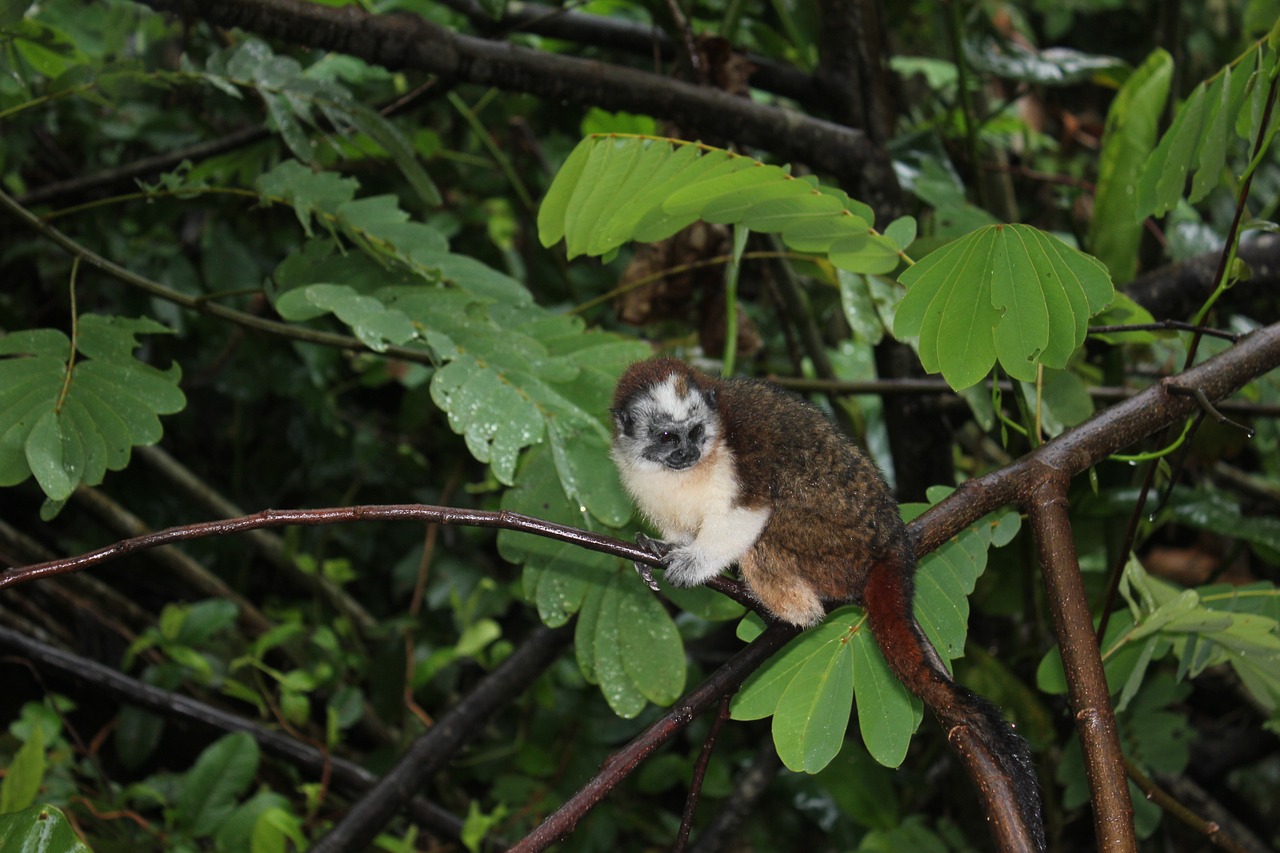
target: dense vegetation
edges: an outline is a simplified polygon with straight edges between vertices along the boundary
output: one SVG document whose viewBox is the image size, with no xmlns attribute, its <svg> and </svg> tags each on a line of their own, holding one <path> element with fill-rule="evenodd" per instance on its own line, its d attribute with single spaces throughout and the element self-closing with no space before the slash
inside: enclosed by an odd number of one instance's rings
<svg viewBox="0 0 1280 853">
<path fill-rule="evenodd" d="M 0 847 L 44 833 L 49 850 L 499 849 L 664 850 L 686 834 L 693 849 L 941 851 L 990 845 L 977 794 L 937 725 L 889 674 L 855 606 L 798 637 L 745 611 L 733 586 L 650 594 L 631 566 L 640 529 L 608 458 L 610 389 L 625 365 L 660 349 L 722 372 L 768 375 L 808 396 L 865 445 L 895 485 L 920 546 L 917 614 L 958 679 L 1004 707 L 1034 748 L 1053 849 L 1250 850 L 1280 846 L 1280 382 L 1277 93 L 1280 1 L 881 3 L 876 0 L 615 0 L 557 7 L 483 0 L 0 2 L 0 557 L 0 667 Z"/>
</svg>

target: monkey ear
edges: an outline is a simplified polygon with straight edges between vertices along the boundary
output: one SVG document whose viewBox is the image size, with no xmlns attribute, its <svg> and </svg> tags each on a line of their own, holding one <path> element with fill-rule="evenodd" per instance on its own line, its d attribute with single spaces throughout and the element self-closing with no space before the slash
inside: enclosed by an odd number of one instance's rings
<svg viewBox="0 0 1280 853">
<path fill-rule="evenodd" d="M 619 407 L 609 409 L 618 430 L 629 436 L 633 434 L 634 421 L 633 417 L 625 407 Z"/>
</svg>

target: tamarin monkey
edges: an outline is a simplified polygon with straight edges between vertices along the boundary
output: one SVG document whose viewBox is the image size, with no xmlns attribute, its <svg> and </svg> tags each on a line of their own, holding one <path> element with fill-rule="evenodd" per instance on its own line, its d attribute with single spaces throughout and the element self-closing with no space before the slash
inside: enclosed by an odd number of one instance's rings
<svg viewBox="0 0 1280 853">
<path fill-rule="evenodd" d="M 666 581 L 676 587 L 699 586 L 736 563 L 751 594 L 777 619 L 806 628 L 824 619 L 827 604 L 850 602 L 865 607 L 873 633 L 893 673 L 931 708 L 949 732 L 964 725 L 993 759 L 997 770 L 1008 778 L 1018 800 L 1010 818 L 1024 826 L 1013 834 L 1026 840 L 1014 850 L 1044 850 L 1045 843 L 1037 782 L 1026 746 L 994 705 L 953 681 L 912 613 L 914 548 L 895 501 L 876 466 L 814 406 L 764 380 L 714 379 L 671 357 L 657 357 L 631 365 L 618 382 L 612 403 L 614 433 L 611 453 L 625 487 L 645 516 L 662 532 L 665 542 L 642 537 L 641 542 L 662 564 Z"/>
</svg>

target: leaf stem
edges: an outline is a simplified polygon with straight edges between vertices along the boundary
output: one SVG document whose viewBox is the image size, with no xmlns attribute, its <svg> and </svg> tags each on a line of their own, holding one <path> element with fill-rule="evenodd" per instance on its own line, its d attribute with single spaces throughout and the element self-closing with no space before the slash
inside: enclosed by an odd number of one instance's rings
<svg viewBox="0 0 1280 853">
<path fill-rule="evenodd" d="M 69 288 L 70 304 L 70 349 L 63 384 L 54 407 L 55 414 L 60 414 L 70 388 L 75 364 L 78 341 L 78 321 L 76 295 L 76 281 L 81 258 L 77 256 L 73 259 L 70 274 Z"/>
</svg>

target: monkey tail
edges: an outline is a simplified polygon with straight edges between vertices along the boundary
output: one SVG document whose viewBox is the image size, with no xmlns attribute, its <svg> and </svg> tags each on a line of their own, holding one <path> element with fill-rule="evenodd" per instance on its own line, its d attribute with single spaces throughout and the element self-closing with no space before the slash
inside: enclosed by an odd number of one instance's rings
<svg viewBox="0 0 1280 853">
<path fill-rule="evenodd" d="M 906 687 L 934 711 L 980 793 L 992 832 L 1001 851 L 1039 853 L 1046 848 L 1038 782 L 1026 742 L 1015 732 L 996 705 L 953 681 L 941 659 L 917 623 L 912 609 L 914 560 L 905 554 L 874 563 L 867 579 L 863 598 L 871 628 L 890 668 Z"/>
</svg>

